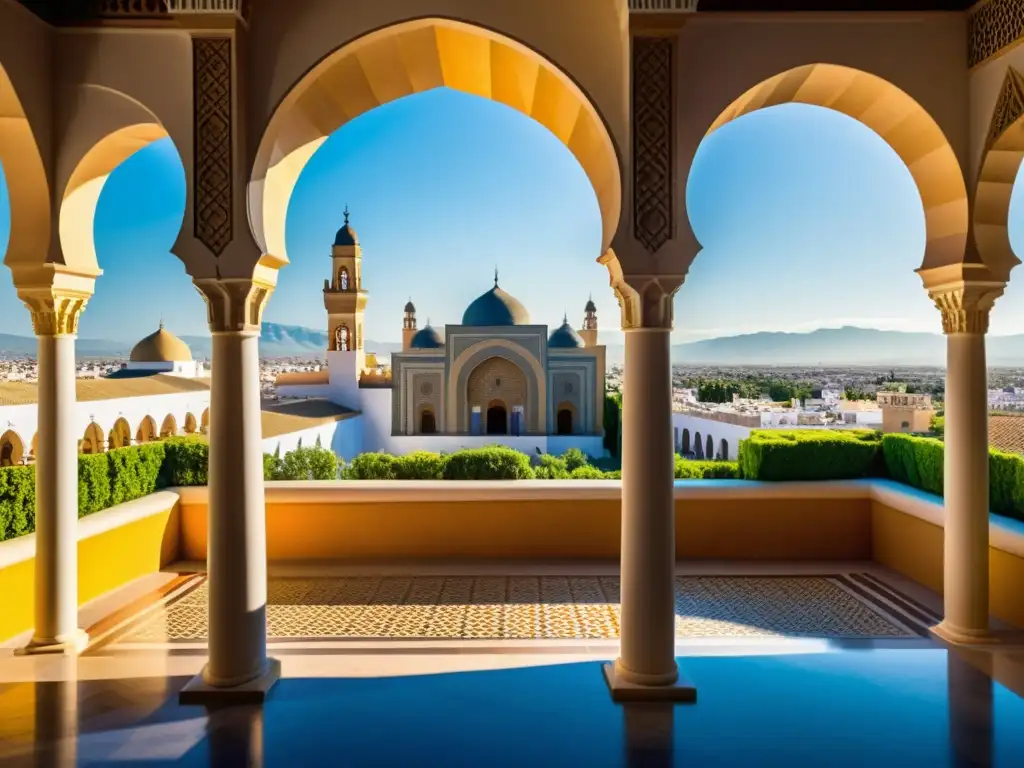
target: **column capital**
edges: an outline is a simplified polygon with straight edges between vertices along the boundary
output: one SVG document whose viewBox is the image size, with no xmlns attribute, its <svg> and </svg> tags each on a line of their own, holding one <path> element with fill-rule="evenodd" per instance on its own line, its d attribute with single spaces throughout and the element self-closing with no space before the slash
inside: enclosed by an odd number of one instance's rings
<svg viewBox="0 0 1024 768">
<path fill-rule="evenodd" d="M 929 290 L 929 295 L 941 313 L 943 332 L 948 335 L 958 333 L 981 334 L 988 332 L 990 312 L 995 302 L 1003 293 L 1004 285 L 1000 283 L 977 283 L 963 282 L 958 284 L 939 286 Z"/>
<path fill-rule="evenodd" d="M 671 331 L 673 327 L 673 305 L 675 293 L 685 280 L 685 274 L 624 274 L 614 254 L 610 251 L 597 260 L 608 268 L 610 276 L 610 285 L 618 300 L 621 314 L 621 326 L 624 331 L 643 329 L 658 329 Z"/>
<path fill-rule="evenodd" d="M 18 289 L 19 297 L 31 313 L 33 328 L 36 336 L 77 336 L 80 316 L 92 294 L 87 292 L 57 289 L 51 287 L 36 289 Z"/>
<path fill-rule="evenodd" d="M 259 333 L 262 321 L 262 313 L 275 287 L 273 283 L 253 278 L 222 278 L 218 279 L 194 279 L 193 283 L 207 304 L 209 326 L 212 333 L 241 332 L 252 332 Z"/>
</svg>

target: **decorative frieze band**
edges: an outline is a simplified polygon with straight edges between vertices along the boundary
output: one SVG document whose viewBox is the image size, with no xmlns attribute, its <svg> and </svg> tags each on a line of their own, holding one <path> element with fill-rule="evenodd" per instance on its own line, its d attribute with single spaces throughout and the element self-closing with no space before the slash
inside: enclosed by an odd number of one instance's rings
<svg viewBox="0 0 1024 768">
<path fill-rule="evenodd" d="M 232 39 L 226 36 L 193 38 L 194 94 L 194 234 L 216 256 L 220 256 L 233 238 L 233 148 Z"/>
<path fill-rule="evenodd" d="M 672 237 L 674 229 L 674 128 L 673 76 L 674 40 L 669 37 L 639 37 L 632 39 L 632 73 L 633 195 L 633 235 L 649 253 L 655 253 Z"/>
</svg>

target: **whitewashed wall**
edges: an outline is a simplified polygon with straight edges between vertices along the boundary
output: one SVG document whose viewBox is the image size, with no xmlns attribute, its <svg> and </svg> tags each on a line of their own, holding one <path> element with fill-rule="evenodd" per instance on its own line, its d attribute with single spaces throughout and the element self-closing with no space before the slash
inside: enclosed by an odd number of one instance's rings
<svg viewBox="0 0 1024 768">
<path fill-rule="evenodd" d="M 677 452 L 681 450 L 683 430 L 689 428 L 690 436 L 690 451 L 694 451 L 694 440 L 698 431 L 701 436 L 702 444 L 706 445 L 708 434 L 713 438 L 715 454 L 721 451 L 721 440 L 726 440 L 728 447 L 728 459 L 737 460 L 740 440 L 748 438 L 752 428 L 693 416 L 689 414 L 675 412 L 672 418 Z"/>
<path fill-rule="evenodd" d="M 74 431 L 82 440 L 90 423 L 97 423 L 106 440 L 117 419 L 123 418 L 127 421 L 133 441 L 143 421 L 147 416 L 153 418 L 157 436 L 168 414 L 175 418 L 178 434 L 183 434 L 187 415 L 191 413 L 195 419 L 197 432 L 201 426 L 203 413 L 209 406 L 209 390 L 192 392 L 83 402 L 76 403 L 74 422 Z M 37 404 L 11 406 L 0 406 L 0 434 L 11 430 L 20 438 L 26 457 L 31 450 L 32 441 L 38 429 Z"/>
</svg>

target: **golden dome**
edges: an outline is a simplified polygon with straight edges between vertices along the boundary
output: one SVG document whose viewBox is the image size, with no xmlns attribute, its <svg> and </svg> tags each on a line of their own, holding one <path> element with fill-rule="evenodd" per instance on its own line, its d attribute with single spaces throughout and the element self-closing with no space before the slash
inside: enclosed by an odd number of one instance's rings
<svg viewBox="0 0 1024 768">
<path fill-rule="evenodd" d="M 176 336 L 165 330 L 161 321 L 159 329 L 136 344 L 130 352 L 129 362 L 140 363 L 185 362 L 193 360 L 191 351 L 187 345 Z"/>
</svg>

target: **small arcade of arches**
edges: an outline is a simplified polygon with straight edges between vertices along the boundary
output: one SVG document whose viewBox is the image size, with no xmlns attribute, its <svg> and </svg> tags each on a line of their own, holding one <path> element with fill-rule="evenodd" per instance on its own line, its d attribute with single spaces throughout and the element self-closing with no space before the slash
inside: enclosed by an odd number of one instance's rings
<svg viewBox="0 0 1024 768">
<path fill-rule="evenodd" d="M 188 435 L 196 434 L 197 430 L 197 422 L 195 417 L 191 412 L 187 412 L 185 417 L 184 426 L 184 433 Z"/>
<path fill-rule="evenodd" d="M 141 422 L 136 434 L 136 442 L 139 444 L 153 442 L 157 436 L 157 432 L 155 420 L 152 417 L 147 415 Z"/>
<path fill-rule="evenodd" d="M 84 454 L 95 454 L 105 452 L 105 441 L 103 431 L 94 421 L 87 426 L 80 444 L 80 452 Z"/>
<path fill-rule="evenodd" d="M 576 422 L 575 414 L 576 410 L 574 404 L 567 402 L 560 403 L 556 410 L 556 434 L 561 435 L 570 435 L 574 433 Z"/>
<path fill-rule="evenodd" d="M 172 414 L 168 414 L 165 418 L 161 426 L 160 433 L 160 438 L 163 439 L 174 436 L 178 433 L 177 423 L 176 420 Z"/>
<path fill-rule="evenodd" d="M 0 435 L 0 467 L 7 467 L 19 465 L 23 463 L 24 455 L 24 444 L 19 435 L 12 430 L 9 430 Z"/>
<path fill-rule="evenodd" d="M 117 419 L 109 434 L 108 442 L 108 446 L 110 450 L 126 447 L 131 445 L 131 431 L 128 423 L 123 417 Z"/>
</svg>

